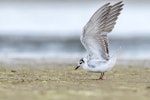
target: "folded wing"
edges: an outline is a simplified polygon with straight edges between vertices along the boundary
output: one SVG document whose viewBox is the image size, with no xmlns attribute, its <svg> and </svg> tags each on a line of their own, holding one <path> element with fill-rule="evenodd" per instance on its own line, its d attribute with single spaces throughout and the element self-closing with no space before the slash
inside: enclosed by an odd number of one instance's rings
<svg viewBox="0 0 150 100">
<path fill-rule="evenodd" d="M 81 41 L 84 46 L 86 49 L 88 53 L 90 58 L 92 59 L 96 59 L 109 60 L 109 56 L 108 39 L 107 34 L 111 32 L 113 29 L 116 23 L 116 21 L 119 15 L 121 10 L 122 10 L 122 5 L 123 7 L 122 1 L 110 6 L 110 3 L 108 3 L 104 5 L 95 12 L 94 14 L 85 26 L 84 29 L 84 31 L 81 37 Z"/>
</svg>

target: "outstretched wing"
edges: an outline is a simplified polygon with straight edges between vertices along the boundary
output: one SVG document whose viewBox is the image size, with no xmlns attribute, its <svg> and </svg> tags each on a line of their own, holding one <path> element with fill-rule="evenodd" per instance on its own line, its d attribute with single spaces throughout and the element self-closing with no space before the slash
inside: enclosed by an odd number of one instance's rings
<svg viewBox="0 0 150 100">
<path fill-rule="evenodd" d="M 98 59 L 107 60 L 109 59 L 109 55 L 108 40 L 107 34 L 112 31 L 116 23 L 116 21 L 121 10 L 122 10 L 122 5 L 123 7 L 122 1 L 110 6 L 110 3 L 108 3 L 104 5 L 96 11 L 89 21 L 88 22 L 84 27 L 84 31 L 81 37 L 81 41 L 84 46 L 86 49 L 88 53 L 90 58 L 93 59 Z"/>
</svg>

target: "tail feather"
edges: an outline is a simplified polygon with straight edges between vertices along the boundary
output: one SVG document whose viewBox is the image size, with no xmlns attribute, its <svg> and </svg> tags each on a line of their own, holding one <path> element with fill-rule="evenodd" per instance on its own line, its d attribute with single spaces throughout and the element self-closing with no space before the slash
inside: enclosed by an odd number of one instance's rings
<svg viewBox="0 0 150 100">
<path fill-rule="evenodd" d="M 110 58 L 109 62 L 108 63 L 109 67 L 108 70 L 110 70 L 115 66 L 117 58 L 121 50 L 121 47 L 117 49 Z"/>
<path fill-rule="evenodd" d="M 116 58 L 116 60 L 119 55 L 119 53 L 120 53 L 122 48 L 120 47 L 117 49 L 116 49 L 112 56 L 109 58 Z"/>
</svg>

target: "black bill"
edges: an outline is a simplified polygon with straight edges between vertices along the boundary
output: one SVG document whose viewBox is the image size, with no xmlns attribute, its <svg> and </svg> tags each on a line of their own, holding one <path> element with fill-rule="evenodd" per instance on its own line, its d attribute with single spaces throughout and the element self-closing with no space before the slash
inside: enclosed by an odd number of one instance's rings
<svg viewBox="0 0 150 100">
<path fill-rule="evenodd" d="M 81 66 L 78 66 L 74 69 L 76 70 Z"/>
</svg>

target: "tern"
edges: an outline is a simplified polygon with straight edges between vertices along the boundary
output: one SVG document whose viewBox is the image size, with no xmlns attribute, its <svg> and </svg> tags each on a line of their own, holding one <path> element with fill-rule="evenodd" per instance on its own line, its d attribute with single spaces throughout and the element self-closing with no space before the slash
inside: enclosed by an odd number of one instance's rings
<svg viewBox="0 0 150 100">
<path fill-rule="evenodd" d="M 85 48 L 87 52 L 87 56 L 83 58 L 80 59 L 76 68 L 74 69 L 77 70 L 80 66 L 85 70 L 91 72 L 100 73 L 100 75 L 99 79 L 103 79 L 104 73 L 112 69 L 115 65 L 117 57 L 117 54 L 110 57 L 109 52 L 109 43 L 108 36 L 106 35 L 112 31 L 120 14 L 122 9 L 123 9 L 123 1 L 121 1 L 114 4 L 107 3 L 98 9 L 92 16 L 83 29 L 83 34 L 82 34 L 80 39 L 82 44 Z"/>
</svg>

